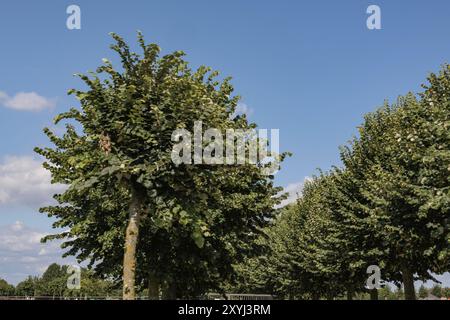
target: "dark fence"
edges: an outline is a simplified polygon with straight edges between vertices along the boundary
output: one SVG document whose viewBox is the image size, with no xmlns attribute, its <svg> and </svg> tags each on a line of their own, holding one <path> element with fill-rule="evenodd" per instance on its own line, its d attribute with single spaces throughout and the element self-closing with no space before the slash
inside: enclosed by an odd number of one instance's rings
<svg viewBox="0 0 450 320">
<path fill-rule="evenodd" d="M 73 297 L 47 296 L 0 296 L 0 300 L 122 300 L 122 296 L 95 296 Z M 271 295 L 265 294 L 228 294 L 210 293 L 198 299 L 199 300 L 272 300 L 275 298 Z M 147 300 L 147 297 L 137 297 L 138 300 Z"/>
<path fill-rule="evenodd" d="M 206 298 L 210 300 L 272 300 L 275 298 L 271 295 L 265 294 L 227 294 L 211 293 L 206 295 Z"/>
</svg>

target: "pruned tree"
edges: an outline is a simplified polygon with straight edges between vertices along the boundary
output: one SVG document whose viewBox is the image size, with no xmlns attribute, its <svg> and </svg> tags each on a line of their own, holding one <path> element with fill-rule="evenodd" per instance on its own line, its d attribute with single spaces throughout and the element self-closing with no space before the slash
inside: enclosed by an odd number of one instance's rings
<svg viewBox="0 0 450 320">
<path fill-rule="evenodd" d="M 67 240 L 63 246 L 69 248 L 66 254 L 75 255 L 81 260 L 87 260 L 101 272 L 113 274 L 118 280 L 123 272 L 123 299 L 135 299 L 136 279 L 143 281 L 160 277 L 165 283 L 168 298 L 175 298 L 180 275 L 176 269 L 206 280 L 193 288 L 178 288 L 193 293 L 216 281 L 220 276 L 229 276 L 231 261 L 251 251 L 253 240 L 274 214 L 273 206 L 281 200 L 276 196 L 280 189 L 273 186 L 273 177 L 264 171 L 270 164 L 261 162 L 223 165 L 191 162 L 191 149 L 183 150 L 184 163 L 176 163 L 172 160 L 174 144 L 178 141 L 174 133 L 195 127 L 197 121 L 202 121 L 204 128 L 214 128 L 224 132 L 229 129 L 251 130 L 257 126 L 248 122 L 245 116 L 233 116 L 239 97 L 232 96 L 233 88 L 228 77 L 221 82 L 216 80 L 218 73 L 202 66 L 193 72 L 183 58 L 184 52 L 178 51 L 161 57 L 159 47 L 154 44 L 146 44 L 140 32 L 137 37 L 144 56 L 133 53 L 121 37 L 113 34 L 116 43 L 111 48 L 120 55 L 123 70 L 117 71 L 108 59 L 91 76 L 79 75 L 87 86 L 88 91 L 70 90 L 80 100 L 81 109 L 74 108 L 56 117 L 55 123 L 67 119 L 66 132 L 61 138 L 46 128 L 45 132 L 57 148 L 35 148 L 37 152 L 49 160 L 43 165 L 51 172 L 53 182 L 70 186 L 63 194 L 55 196 L 60 204 L 40 209 L 57 220 L 54 226 L 70 229 L 44 239 L 62 238 Z M 193 147 L 202 154 L 205 146 L 214 158 L 221 152 L 214 138 Z M 251 142 L 247 137 L 243 146 L 248 149 Z M 280 162 L 286 155 L 272 155 Z M 179 268 L 183 261 L 190 266 L 186 269 Z M 83 132 L 77 131 L 74 120 Z M 183 141 L 186 146 L 191 146 L 190 141 Z"/>
</svg>

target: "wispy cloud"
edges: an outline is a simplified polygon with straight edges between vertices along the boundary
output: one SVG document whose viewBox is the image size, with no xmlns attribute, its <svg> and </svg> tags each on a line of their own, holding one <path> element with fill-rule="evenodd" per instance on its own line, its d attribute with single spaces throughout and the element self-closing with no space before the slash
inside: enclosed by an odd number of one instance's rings
<svg viewBox="0 0 450 320">
<path fill-rule="evenodd" d="M 7 108 L 22 111 L 33 111 L 35 112 L 55 107 L 56 103 L 55 99 L 51 99 L 44 97 L 40 95 L 35 92 L 21 92 L 17 93 L 13 96 L 9 96 L 7 93 L 0 91 L 0 104 Z"/>
<path fill-rule="evenodd" d="M 42 167 L 41 162 L 31 157 L 24 156 L 20 157 L 12 156 L 4 158 L 0 163 L 0 205 L 11 204 L 15 204 L 26 205 L 34 208 L 51 203 L 53 194 L 58 193 L 64 190 L 64 185 L 59 185 L 51 184 L 51 177 L 49 172 Z"/>
<path fill-rule="evenodd" d="M 303 181 L 289 184 L 285 187 L 284 188 L 283 193 L 288 193 L 288 198 L 282 201 L 279 207 L 282 207 L 294 202 L 302 195 L 303 188 L 306 182 L 312 179 L 309 177 L 305 177 Z"/>
<path fill-rule="evenodd" d="M 29 227 L 20 221 L 16 221 L 13 225 L 0 226 L 0 278 L 6 279 L 9 282 L 15 284 L 23 280 L 29 275 L 39 275 L 45 270 L 47 266 L 54 262 L 63 263 L 74 262 L 73 258 L 68 260 L 61 258 L 63 250 L 60 247 L 60 241 L 53 241 L 47 244 L 42 244 L 39 240 L 48 234 Z"/>
<path fill-rule="evenodd" d="M 22 221 L 17 221 L 13 224 L 5 227 L 1 227 L 0 240 L 0 251 L 19 252 L 26 252 L 34 249 L 36 245 L 40 244 L 40 239 L 46 235 L 45 233 L 36 232 L 25 227 Z"/>
<path fill-rule="evenodd" d="M 238 115 L 245 114 L 248 116 L 252 115 L 254 113 L 254 109 L 249 107 L 247 104 L 239 102 L 236 107 L 236 109 L 233 115 L 233 117 L 234 117 Z"/>
</svg>

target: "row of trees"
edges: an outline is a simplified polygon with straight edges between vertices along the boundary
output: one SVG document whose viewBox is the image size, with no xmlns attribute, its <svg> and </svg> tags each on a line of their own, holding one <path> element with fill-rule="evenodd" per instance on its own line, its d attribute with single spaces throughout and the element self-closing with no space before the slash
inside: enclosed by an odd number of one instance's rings
<svg viewBox="0 0 450 320">
<path fill-rule="evenodd" d="M 0 296 L 9 296 L 14 295 L 15 291 L 15 287 L 7 282 L 6 280 L 0 278 Z"/>
<path fill-rule="evenodd" d="M 55 123 L 66 120 L 66 132 L 61 138 L 48 129 L 44 130 L 55 148 L 36 148 L 36 152 L 49 160 L 43 165 L 52 173 L 52 183 L 60 183 L 70 186 L 64 193 L 54 196 L 59 205 L 42 208 L 41 212 L 57 219 L 53 227 L 69 230 L 47 237 L 43 240 L 64 239 L 63 247 L 68 249 L 65 255 L 75 255 L 80 262 L 86 260 L 97 273 L 123 282 L 123 299 L 135 299 L 137 290 L 148 289 L 152 298 L 181 298 L 196 297 L 209 290 L 221 290 L 221 283 L 232 280 L 236 276 L 233 264 L 259 252 L 256 240 L 275 215 L 275 207 L 284 198 L 279 195 L 281 189 L 273 185 L 273 176 L 267 176 L 262 169 L 269 167 L 270 163 L 263 163 L 239 165 L 174 164 L 171 158 L 174 142 L 173 132 L 180 129 L 190 130 L 196 121 L 202 121 L 205 128 L 215 128 L 223 132 L 229 129 L 252 130 L 257 125 L 249 123 L 244 115 L 234 115 L 239 97 L 232 95 L 233 89 L 228 78 L 218 81 L 218 74 L 203 66 L 194 71 L 190 69 L 181 52 L 160 56 L 160 48 L 154 44 L 146 44 L 140 33 L 138 39 L 143 55 L 132 52 L 122 38 L 113 34 L 116 43 L 111 48 L 120 55 L 122 67 L 118 72 L 107 59 L 91 76 L 79 75 L 88 87 L 86 91 L 70 90 L 81 102 L 81 109 L 74 108 L 56 117 Z M 219 151 L 214 140 L 205 139 L 194 146 L 195 151 L 212 155 Z M 254 140 L 246 136 L 243 147 L 246 151 Z M 287 155 L 272 155 L 280 162 Z"/>
<path fill-rule="evenodd" d="M 22 281 L 15 286 L 9 284 L 4 280 L 0 279 L 0 296 L 42 297 L 58 299 L 63 298 L 70 298 L 101 297 L 116 296 L 120 295 L 120 291 L 114 283 L 107 279 L 102 279 L 94 275 L 92 271 L 82 268 L 81 271 L 81 278 L 80 289 L 69 289 L 67 285 L 69 275 L 67 272 L 68 266 L 64 265 L 63 266 L 53 263 L 46 270 L 41 276 L 30 276 L 26 279 Z"/>
<path fill-rule="evenodd" d="M 448 287 L 443 287 L 437 284 L 430 288 L 426 288 L 425 286 L 421 285 L 418 290 L 418 297 L 422 298 L 423 299 L 429 297 L 429 295 L 432 295 L 438 298 L 450 299 L 450 288 Z"/>
<path fill-rule="evenodd" d="M 16 296 L 53 299 L 76 298 L 84 299 L 85 298 L 116 298 L 120 296 L 121 292 L 120 286 L 107 279 L 101 279 L 95 276 L 92 271 L 82 269 L 81 274 L 81 278 L 80 289 L 67 289 L 67 282 L 68 276 L 67 271 L 68 266 L 61 266 L 55 263 L 48 267 L 41 277 L 31 276 L 14 286 L 8 283 L 4 280 L 0 278 L 0 297 Z M 426 288 L 423 284 L 418 288 L 417 295 L 423 299 L 432 295 L 438 298 L 450 299 L 450 287 L 442 287 L 437 284 L 430 288 Z M 399 300 L 404 298 L 404 293 L 402 289 L 392 290 L 388 284 L 378 291 L 380 300 Z M 143 299 L 147 298 L 149 293 L 147 289 L 138 293 Z M 357 293 L 356 298 L 365 300 L 368 296 L 364 293 Z"/>
<path fill-rule="evenodd" d="M 241 268 L 241 290 L 271 292 L 281 297 L 292 298 L 333 298 L 346 294 L 350 300 L 357 292 L 366 292 L 367 268 L 371 265 L 377 265 L 381 270 L 383 280 L 403 285 L 406 299 L 416 299 L 414 280 L 434 280 L 432 273 L 441 274 L 450 270 L 450 234 L 449 230 L 450 208 L 450 66 L 446 65 L 438 75 L 430 74 L 428 85 L 424 85 L 424 92 L 416 96 L 412 94 L 399 98 L 396 104 L 384 106 L 376 111 L 365 116 L 365 121 L 359 128 L 359 136 L 353 138 L 349 145 L 342 148 L 340 153 L 343 166 L 320 174 L 305 184 L 302 196 L 297 203 L 286 208 L 267 231 L 267 237 L 259 239 L 269 248 L 265 255 L 249 259 Z M 377 299 L 378 290 L 371 290 L 372 299 Z"/>
</svg>

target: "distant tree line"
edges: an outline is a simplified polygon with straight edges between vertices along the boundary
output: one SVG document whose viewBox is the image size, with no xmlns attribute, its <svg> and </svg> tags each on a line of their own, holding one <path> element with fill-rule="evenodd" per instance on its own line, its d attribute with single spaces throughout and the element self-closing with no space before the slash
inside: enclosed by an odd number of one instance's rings
<svg viewBox="0 0 450 320">
<path fill-rule="evenodd" d="M 67 298 L 74 299 L 114 299 L 121 298 L 122 288 L 112 281 L 98 278 L 90 271 L 83 268 L 82 273 L 80 289 L 69 289 L 67 286 L 67 280 L 69 275 L 67 271 L 68 266 L 52 263 L 41 276 L 30 276 L 20 282 L 15 286 L 10 284 L 4 279 L 0 279 L 0 297 L 44 298 L 47 299 L 63 299 Z M 436 283 L 433 287 L 429 288 L 422 285 L 418 288 L 417 293 L 418 297 L 422 299 L 429 297 L 431 295 L 437 298 L 441 298 L 450 299 L 450 287 L 443 287 Z M 380 300 L 399 300 L 404 299 L 404 291 L 400 288 L 393 289 L 388 284 L 378 291 Z M 138 298 L 145 299 L 151 298 L 147 289 L 143 289 L 138 292 Z M 363 293 L 357 293 L 355 299 L 368 299 L 370 295 Z"/>
<path fill-rule="evenodd" d="M 75 298 L 92 298 L 121 297 L 121 289 L 111 281 L 107 279 L 102 279 L 94 275 L 93 272 L 84 268 L 81 269 L 81 278 L 80 289 L 69 289 L 67 283 L 70 275 L 67 271 L 68 265 L 59 265 L 53 262 L 41 276 L 29 276 L 15 286 L 9 284 L 4 280 L 0 278 L 0 296 L 40 297 L 44 297 L 48 299 Z"/>
</svg>

